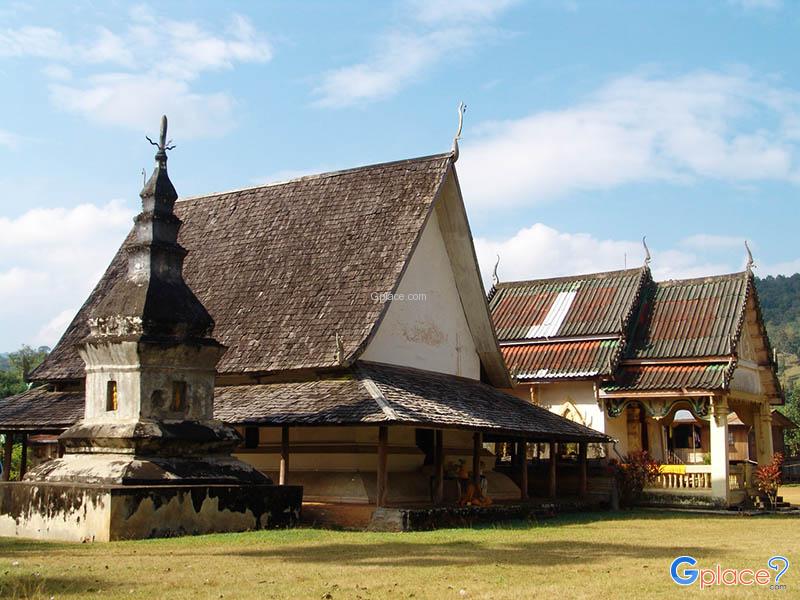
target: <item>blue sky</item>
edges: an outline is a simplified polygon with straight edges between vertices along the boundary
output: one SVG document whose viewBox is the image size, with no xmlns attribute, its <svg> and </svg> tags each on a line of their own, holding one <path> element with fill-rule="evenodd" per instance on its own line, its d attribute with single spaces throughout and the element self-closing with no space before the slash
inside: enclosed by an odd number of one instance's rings
<svg viewBox="0 0 800 600">
<path fill-rule="evenodd" d="M 458 170 L 483 271 L 487 277 L 499 252 L 501 279 L 531 278 L 617 268 L 642 263 L 641 236 L 647 235 L 657 278 L 695 276 L 739 270 L 744 265 L 743 239 L 750 239 L 761 275 L 800 272 L 800 250 L 797 244 L 800 174 L 800 72 L 797 68 L 800 3 L 776 0 L 726 0 L 653 2 L 541 0 L 397 0 L 393 2 L 172 2 L 145 4 L 75 1 L 68 3 L 0 2 L 0 190 L 0 352 L 23 344 L 54 344 L 106 265 L 137 213 L 143 168 L 151 169 L 153 152 L 143 135 L 156 135 L 160 113 L 167 112 L 176 148 L 170 158 L 170 174 L 181 196 L 241 187 L 316 172 L 448 151 L 457 122 L 456 107 L 460 99 L 468 103 Z"/>
</svg>

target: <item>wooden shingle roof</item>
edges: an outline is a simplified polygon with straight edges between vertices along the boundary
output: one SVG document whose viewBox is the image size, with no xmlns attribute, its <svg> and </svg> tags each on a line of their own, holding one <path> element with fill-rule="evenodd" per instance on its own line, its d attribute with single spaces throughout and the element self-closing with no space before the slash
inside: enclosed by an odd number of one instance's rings
<svg viewBox="0 0 800 600">
<path fill-rule="evenodd" d="M 72 425 L 84 416 L 85 395 L 83 391 L 69 392 L 53 392 L 43 385 L 10 397 L 0 399 L 0 423 L 5 430 L 52 431 L 59 431 Z"/>
<path fill-rule="evenodd" d="M 178 242 L 188 250 L 183 277 L 215 320 L 214 338 L 229 348 L 218 365 L 219 373 L 247 373 L 333 367 L 338 365 L 336 334 L 343 343 L 345 357 L 351 359 L 360 354 L 390 301 L 375 301 L 376 293 L 394 291 L 452 161 L 449 154 L 444 154 L 300 178 L 292 181 L 182 200 L 175 205 L 175 214 L 184 222 Z M 47 360 L 30 377 L 34 380 L 56 381 L 82 379 L 84 365 L 73 346 L 88 334 L 87 316 L 105 295 L 126 267 L 122 248 Z"/>
</svg>

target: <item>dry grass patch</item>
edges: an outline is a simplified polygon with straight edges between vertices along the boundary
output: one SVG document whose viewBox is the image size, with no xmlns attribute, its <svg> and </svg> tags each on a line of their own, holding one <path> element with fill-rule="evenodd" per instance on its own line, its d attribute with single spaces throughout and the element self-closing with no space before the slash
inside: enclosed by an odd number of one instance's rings
<svg viewBox="0 0 800 600">
<path fill-rule="evenodd" d="M 224 598 L 288 598 L 345 599 L 428 598 L 438 600 L 469 598 L 662 598 L 700 594 L 700 590 L 679 589 L 668 577 L 669 564 L 676 555 L 691 554 L 700 561 L 700 566 L 761 567 L 775 553 L 797 558 L 800 547 L 800 520 L 778 517 L 738 518 L 638 511 L 618 514 L 595 513 L 493 528 L 444 530 L 430 533 L 384 534 L 304 529 L 86 545 L 39 543 L 0 538 L 0 598 L 172 598 L 181 599 Z M 705 590 L 705 596 L 746 597 L 756 589 Z M 791 568 L 780 582 L 789 585 L 789 597 L 800 589 L 800 577 Z"/>
</svg>

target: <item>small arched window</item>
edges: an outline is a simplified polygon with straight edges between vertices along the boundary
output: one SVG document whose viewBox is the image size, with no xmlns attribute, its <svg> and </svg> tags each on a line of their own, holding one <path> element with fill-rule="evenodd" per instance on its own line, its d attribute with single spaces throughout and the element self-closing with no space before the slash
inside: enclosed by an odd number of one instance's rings
<svg viewBox="0 0 800 600">
<path fill-rule="evenodd" d="M 187 384 L 183 381 L 173 381 L 172 408 L 173 411 L 181 411 L 185 410 L 186 406 Z"/>
<path fill-rule="evenodd" d="M 107 382 L 106 407 L 106 411 L 116 411 L 118 408 L 118 396 L 117 385 L 116 381 L 111 380 Z"/>
</svg>

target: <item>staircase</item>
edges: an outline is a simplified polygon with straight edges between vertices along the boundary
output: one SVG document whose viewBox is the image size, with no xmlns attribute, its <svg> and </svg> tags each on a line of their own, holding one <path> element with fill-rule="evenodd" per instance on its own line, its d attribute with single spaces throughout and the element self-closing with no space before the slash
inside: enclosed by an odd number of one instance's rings
<svg viewBox="0 0 800 600">
<path fill-rule="evenodd" d="M 780 513 L 800 513 L 800 506 L 793 505 L 785 501 L 781 495 L 776 497 L 775 512 Z M 771 506 L 769 500 L 766 495 L 759 495 L 753 498 L 754 506 L 756 509 L 763 510 L 770 510 Z"/>
</svg>

